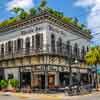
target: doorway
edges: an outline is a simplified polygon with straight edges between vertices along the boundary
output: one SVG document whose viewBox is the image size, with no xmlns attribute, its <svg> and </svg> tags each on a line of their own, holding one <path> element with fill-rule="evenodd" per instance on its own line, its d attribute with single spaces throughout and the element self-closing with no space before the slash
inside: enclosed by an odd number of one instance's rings
<svg viewBox="0 0 100 100">
<path fill-rule="evenodd" d="M 45 89 L 45 75 L 41 75 L 43 74 L 39 75 L 40 83 L 40 89 Z"/>
<path fill-rule="evenodd" d="M 2 79 L 3 81 L 4 79 L 4 69 L 0 69 L 0 83 Z M 1 91 L 1 87 L 0 85 L 0 89 Z"/>
<path fill-rule="evenodd" d="M 21 72 L 21 80 L 20 78 L 21 83 L 21 87 L 25 87 L 30 86 L 31 88 L 31 72 Z"/>
<path fill-rule="evenodd" d="M 3 80 L 4 78 L 4 69 L 0 69 L 0 80 Z"/>
</svg>

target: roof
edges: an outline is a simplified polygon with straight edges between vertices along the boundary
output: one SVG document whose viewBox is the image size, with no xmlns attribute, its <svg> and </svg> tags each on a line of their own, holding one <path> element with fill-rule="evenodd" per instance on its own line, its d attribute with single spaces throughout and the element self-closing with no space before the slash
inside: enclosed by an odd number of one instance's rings
<svg viewBox="0 0 100 100">
<path fill-rule="evenodd" d="M 54 15 L 47 11 L 43 11 L 45 12 L 42 12 L 34 16 L 29 16 L 28 18 L 18 21 L 15 22 L 11 24 L 7 25 L 3 27 L 0 27 L 0 34 L 3 34 L 5 32 L 19 28 L 23 26 L 37 22 L 37 21 L 48 20 L 52 22 L 54 22 L 58 24 L 63 26 L 63 27 L 73 31 L 74 32 L 76 32 L 84 36 L 89 39 L 93 38 L 92 37 L 91 33 L 90 32 L 86 32 L 82 30 L 76 26 L 70 23 L 65 22 L 58 17 L 54 16 Z"/>
</svg>

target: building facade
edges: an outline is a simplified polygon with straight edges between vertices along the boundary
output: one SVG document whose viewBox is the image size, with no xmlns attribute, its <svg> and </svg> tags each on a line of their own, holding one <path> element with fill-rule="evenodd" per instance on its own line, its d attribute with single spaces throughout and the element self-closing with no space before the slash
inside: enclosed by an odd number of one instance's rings
<svg viewBox="0 0 100 100">
<path fill-rule="evenodd" d="M 80 69 L 81 76 L 80 77 L 84 84 L 87 84 L 89 81 L 89 69 L 84 60 L 84 56 L 89 49 L 90 41 L 91 37 L 90 33 L 86 33 L 81 30 L 78 28 L 70 24 L 66 23 L 55 17 L 51 14 L 47 12 L 45 12 L 33 17 L 29 17 L 28 19 L 18 22 L 15 23 L 15 24 L 0 28 L 0 79 L 9 79 L 13 78 L 19 80 L 20 82 L 20 87 L 26 86 L 30 86 L 33 88 L 38 88 L 42 89 L 46 88 L 61 87 L 67 86 L 69 83 L 69 72 L 70 74 L 69 67 L 69 63 L 71 59 L 71 64 L 73 76 L 73 81 L 76 82 L 77 80 L 77 74 Z M 77 58 L 78 62 L 77 64 L 74 63 L 75 59 Z"/>
</svg>

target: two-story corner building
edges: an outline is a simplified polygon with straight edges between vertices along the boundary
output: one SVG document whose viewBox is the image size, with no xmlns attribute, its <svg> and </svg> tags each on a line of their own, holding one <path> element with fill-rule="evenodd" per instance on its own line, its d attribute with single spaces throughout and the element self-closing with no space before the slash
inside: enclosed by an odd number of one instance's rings
<svg viewBox="0 0 100 100">
<path fill-rule="evenodd" d="M 34 17 L 30 17 L 26 19 L 4 27 L 0 28 L 0 79 L 8 79 L 12 78 L 16 79 L 20 81 L 20 86 L 22 87 L 27 85 L 32 87 L 33 88 L 38 88 L 43 89 L 47 86 L 48 88 L 57 87 L 63 87 L 69 84 L 69 57 L 74 58 L 74 60 L 77 59 L 79 63 L 75 65 L 73 60 L 72 64 L 73 80 L 77 80 L 73 77 L 77 76 L 78 69 L 80 69 L 81 76 L 82 76 L 80 80 L 85 84 L 89 83 L 88 82 L 88 66 L 85 65 L 84 58 L 85 53 L 87 52 L 90 44 L 91 34 L 86 32 L 86 33 L 75 26 L 71 25 L 72 24 L 65 23 L 61 20 L 55 17 L 51 14 L 48 12 L 44 12 Z"/>
</svg>

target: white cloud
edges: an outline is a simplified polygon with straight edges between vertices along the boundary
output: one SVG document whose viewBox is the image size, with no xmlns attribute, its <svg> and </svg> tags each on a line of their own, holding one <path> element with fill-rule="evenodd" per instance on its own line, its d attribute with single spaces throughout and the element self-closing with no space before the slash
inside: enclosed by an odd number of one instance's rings
<svg viewBox="0 0 100 100">
<path fill-rule="evenodd" d="M 76 6 L 79 6 L 86 7 L 94 5 L 94 1 L 96 0 L 77 0 L 75 3 Z"/>
<path fill-rule="evenodd" d="M 9 10 L 15 7 L 19 7 L 24 9 L 28 9 L 34 6 L 33 0 L 13 0 L 9 1 L 6 5 L 8 11 Z"/>
<path fill-rule="evenodd" d="M 95 32 L 95 33 L 100 33 L 100 0 L 76 0 L 76 2 L 75 2 L 75 6 L 78 6 L 78 7 L 83 7 L 83 8 L 88 9 L 89 8 L 90 11 L 89 12 L 86 20 L 87 20 L 87 26 L 92 30 L 92 32 Z M 98 36 L 95 36 L 94 38 L 97 38 Z M 100 36 L 99 37 L 100 37 Z"/>
</svg>

